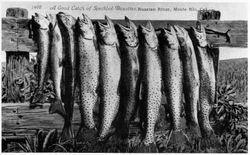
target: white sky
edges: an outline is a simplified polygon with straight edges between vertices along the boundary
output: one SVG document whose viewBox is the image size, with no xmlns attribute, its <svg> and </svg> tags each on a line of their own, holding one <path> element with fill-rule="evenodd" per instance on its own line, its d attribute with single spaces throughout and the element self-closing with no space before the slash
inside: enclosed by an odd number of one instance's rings
<svg viewBox="0 0 250 155">
<path fill-rule="evenodd" d="M 60 1 L 54 2 L 50 1 L 44 2 L 35 2 L 30 1 L 26 2 L 22 1 L 16 2 L 11 1 L 1 2 L 1 16 L 5 17 L 6 13 L 6 9 L 10 7 L 17 7 L 26 8 L 29 12 L 29 18 L 36 12 L 43 14 L 48 13 L 57 13 L 60 11 L 68 12 L 69 13 L 76 17 L 80 15 L 83 12 L 87 14 L 90 18 L 95 19 L 103 19 L 104 15 L 108 15 L 111 19 L 124 19 L 125 15 L 134 20 L 197 20 L 197 11 L 189 11 L 189 8 L 193 8 L 197 10 L 202 9 L 213 9 L 221 11 L 221 20 L 248 20 L 248 4 L 243 2 L 239 3 L 223 3 L 219 2 L 207 3 L 201 2 L 203 3 L 191 2 L 193 3 L 167 2 L 157 2 L 153 3 L 147 2 L 100 2 L 64 2 Z M 156 8 L 160 7 L 163 8 L 168 8 L 173 11 L 115 11 L 117 10 L 109 11 L 93 11 L 94 6 L 103 7 L 114 7 L 118 5 L 125 8 L 127 7 Z M 246 48 L 220 48 L 220 59 L 229 59 L 236 58 L 247 57 L 248 49 Z M 73 6 L 77 6 L 86 10 L 79 10 L 72 10 Z M 184 8 L 188 11 L 174 11 L 174 8 Z M 5 61 L 5 52 L 1 52 L 1 61 Z M 34 9 L 33 5 L 34 6 L 41 6 L 41 9 Z M 69 8 L 69 10 L 61 10 L 60 7 Z M 88 8 L 92 6 L 92 8 L 89 12 L 86 8 Z M 56 10 L 50 10 L 55 6 Z"/>
</svg>

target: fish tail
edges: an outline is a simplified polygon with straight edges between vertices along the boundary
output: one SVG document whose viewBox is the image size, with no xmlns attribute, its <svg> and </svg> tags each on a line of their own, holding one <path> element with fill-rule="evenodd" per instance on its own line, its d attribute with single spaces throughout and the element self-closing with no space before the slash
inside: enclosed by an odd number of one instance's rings
<svg viewBox="0 0 250 155">
<path fill-rule="evenodd" d="M 57 113 L 63 117 L 65 118 L 66 117 L 66 113 L 62 102 L 61 100 L 56 99 L 56 101 L 51 104 L 49 108 L 49 113 L 52 114 Z"/>
<path fill-rule="evenodd" d="M 63 142 L 67 140 L 75 138 L 74 137 L 74 133 L 72 127 L 71 121 L 69 119 L 65 119 L 64 127 L 63 127 L 60 139 L 60 142 Z"/>
</svg>

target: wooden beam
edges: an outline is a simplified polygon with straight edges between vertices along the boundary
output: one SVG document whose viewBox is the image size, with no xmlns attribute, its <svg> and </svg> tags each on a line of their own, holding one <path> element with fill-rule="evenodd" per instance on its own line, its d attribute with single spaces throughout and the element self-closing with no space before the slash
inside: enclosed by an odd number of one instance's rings
<svg viewBox="0 0 250 155">
<path fill-rule="evenodd" d="M 6 18 L 2 18 L 2 51 L 22 51 L 35 52 L 37 51 L 37 47 L 33 40 L 29 38 L 28 23 L 29 19 Z M 220 35 L 218 33 L 212 34 L 207 33 L 208 42 L 217 47 L 227 46 L 228 47 L 242 47 L 247 48 L 247 32 L 248 34 L 247 25 L 247 21 L 221 21 L 214 20 L 210 21 L 200 21 L 207 29 L 212 30 L 216 32 L 220 32 L 222 34 L 229 30 L 230 42 L 227 42 L 226 36 Z M 182 26 L 186 28 L 190 28 L 191 26 L 195 26 L 197 21 L 159 21 L 154 20 L 152 23 L 155 28 L 156 29 L 164 27 L 168 24 L 174 25 L 178 25 Z M 145 25 L 147 21 L 141 21 L 137 21 L 133 21 L 138 25 Z M 122 20 L 114 20 L 114 23 L 126 23 Z M 98 21 L 103 21 L 102 19 Z M 98 20 L 93 20 L 96 21 Z"/>
<path fill-rule="evenodd" d="M 21 137 L 27 135 L 34 135 L 37 129 L 43 129 L 45 130 L 56 129 L 60 132 L 61 132 L 63 125 L 64 122 L 62 117 L 57 114 L 49 114 L 48 110 L 50 105 L 51 104 L 45 103 L 42 108 L 38 107 L 34 109 L 30 109 L 29 107 L 29 103 L 25 103 L 19 104 L 11 103 L 13 104 L 2 104 L 2 136 L 5 137 Z M 81 118 L 80 120 L 80 115 L 77 104 L 75 104 L 73 120 L 74 131 L 76 132 L 78 129 L 80 124 Z"/>
</svg>

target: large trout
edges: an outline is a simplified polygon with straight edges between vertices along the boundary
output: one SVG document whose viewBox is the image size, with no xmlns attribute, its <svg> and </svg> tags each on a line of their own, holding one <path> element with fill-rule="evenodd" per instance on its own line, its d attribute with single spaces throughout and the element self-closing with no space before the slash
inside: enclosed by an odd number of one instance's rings
<svg viewBox="0 0 250 155">
<path fill-rule="evenodd" d="M 64 87 L 63 92 L 62 99 L 64 103 L 64 107 L 67 115 L 65 118 L 65 122 L 61 138 L 62 140 L 70 138 L 74 137 L 73 136 L 72 123 L 72 119 L 74 103 L 74 98 L 75 82 L 76 64 L 75 66 L 76 60 L 75 62 L 76 56 L 76 49 L 75 42 L 76 44 L 75 31 L 75 27 L 76 19 L 72 16 L 68 14 L 61 12 L 60 11 L 57 15 L 58 25 L 62 35 L 64 48 L 63 46 L 65 55 L 64 64 L 63 75 Z"/>
<path fill-rule="evenodd" d="M 125 18 L 125 19 L 127 26 L 124 26 L 120 24 L 118 24 L 118 37 L 120 42 L 121 56 L 121 101 L 120 106 L 121 112 L 120 116 L 122 119 L 120 128 L 125 132 L 125 137 L 127 137 L 129 133 L 129 124 L 130 122 L 133 118 L 135 116 L 138 105 L 139 99 L 139 79 L 138 81 L 139 73 L 139 68 L 138 51 L 139 43 L 137 29 L 136 25 L 126 17 Z"/>
<path fill-rule="evenodd" d="M 191 131 L 195 134 L 199 134 L 200 136 L 199 130 L 197 114 L 198 115 L 197 105 L 198 107 L 199 93 L 199 85 L 200 87 L 199 74 L 198 67 L 195 53 L 194 49 L 193 44 L 189 36 L 187 31 L 182 27 L 178 26 L 174 26 L 181 50 L 180 54 L 182 62 L 183 62 L 183 74 L 184 72 L 183 81 L 185 102 L 186 120 L 187 125 Z"/>
<path fill-rule="evenodd" d="M 99 81 L 99 54 L 95 32 L 92 22 L 88 16 L 84 14 L 82 14 L 82 18 L 78 17 L 76 25 L 78 34 L 78 44 L 79 52 L 78 54 L 79 58 L 77 63 L 79 64 L 78 72 L 79 76 L 80 92 L 80 102 L 79 106 L 81 115 L 82 123 L 81 121 L 81 126 L 78 133 L 80 132 L 83 126 L 84 126 L 90 129 L 94 129 L 95 128 L 95 124 L 94 120 L 93 113 L 94 106 L 97 101 L 98 98 L 97 89 Z"/>
<path fill-rule="evenodd" d="M 119 49 L 119 45 L 116 32 L 113 24 L 111 20 L 106 15 L 105 18 L 107 24 L 103 24 L 99 22 L 97 24 L 99 50 L 100 52 L 100 65 L 101 63 L 100 70 L 100 100 L 102 108 L 101 127 L 100 126 L 99 140 L 103 140 L 110 132 L 111 125 L 116 116 L 119 107 L 120 95 L 119 90 L 119 86 L 121 74 L 121 62 Z"/>
<path fill-rule="evenodd" d="M 43 89 L 46 78 L 45 78 L 48 72 L 49 52 L 49 25 L 50 23 L 48 19 L 44 16 L 40 14 L 36 13 L 35 12 L 35 16 L 32 16 L 33 23 L 34 23 L 37 30 L 36 30 L 38 35 L 37 37 L 38 51 L 37 55 L 38 71 L 38 87 L 35 93 L 33 98 L 32 96 L 31 105 L 37 102 L 39 102 L 39 96 L 36 95 L 38 95 L 42 96 L 39 94 L 42 90 Z"/>
<path fill-rule="evenodd" d="M 50 14 L 46 17 L 49 19 L 50 23 L 50 62 L 51 70 L 50 68 L 51 74 L 51 75 L 54 87 L 55 96 L 55 100 L 51 105 L 49 109 L 50 114 L 57 113 L 65 117 L 66 114 L 63 105 L 61 97 L 61 85 L 62 71 L 63 67 L 62 62 L 63 49 L 62 38 L 60 30 L 57 22 L 56 15 L 52 14 Z"/>
<path fill-rule="evenodd" d="M 205 30 L 203 26 L 201 26 L 197 29 L 193 27 L 192 27 L 190 32 L 192 41 L 193 41 L 195 51 L 197 59 L 199 72 L 200 79 L 200 83 L 199 98 L 200 110 L 198 113 L 198 119 L 201 131 L 203 137 L 209 137 L 214 134 L 213 130 L 209 122 L 209 114 L 211 106 L 215 101 L 215 74 L 214 69 L 213 58 L 211 54 L 207 51 L 208 45 L 207 47 L 206 35 Z"/>
<path fill-rule="evenodd" d="M 182 83 L 183 75 L 183 71 L 182 64 L 179 51 L 180 48 L 176 34 L 172 26 L 170 26 L 169 29 L 164 28 L 161 33 L 159 37 L 161 51 L 162 53 L 162 60 L 163 76 L 164 86 L 168 104 L 170 105 L 170 113 L 172 121 L 173 130 L 177 131 L 181 129 L 181 120 L 180 122 L 181 116 L 181 111 L 182 97 L 183 87 Z"/>
<path fill-rule="evenodd" d="M 142 81 L 141 85 L 142 93 L 142 105 L 146 111 L 146 133 L 145 137 L 143 141 L 144 145 L 149 146 L 150 144 L 154 144 L 154 130 L 158 115 L 161 102 L 162 93 L 161 92 L 161 83 L 162 73 L 161 68 L 160 55 L 158 47 L 158 40 L 154 29 L 151 23 L 152 22 L 147 22 L 146 27 L 142 26 L 140 26 L 140 31 L 142 35 L 142 50 L 140 56 L 141 54 L 142 66 Z"/>
</svg>

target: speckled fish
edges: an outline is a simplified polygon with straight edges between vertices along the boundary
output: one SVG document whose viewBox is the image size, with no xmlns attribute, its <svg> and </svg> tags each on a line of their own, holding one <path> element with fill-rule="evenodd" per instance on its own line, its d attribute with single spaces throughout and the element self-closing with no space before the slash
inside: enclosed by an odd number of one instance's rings
<svg viewBox="0 0 250 155">
<path fill-rule="evenodd" d="M 105 18 L 107 25 L 99 22 L 97 24 L 97 31 L 100 56 L 100 65 L 101 63 L 100 70 L 100 99 L 101 105 L 103 110 L 101 120 L 101 124 L 99 136 L 99 140 L 102 140 L 110 133 L 111 125 L 117 114 L 119 106 L 120 97 L 119 90 L 119 86 L 121 74 L 121 62 L 119 50 L 119 45 L 116 32 L 113 24 L 111 20 L 106 15 Z"/>
<path fill-rule="evenodd" d="M 57 23 L 56 15 L 50 14 L 46 16 L 49 19 L 50 23 L 50 51 L 49 49 L 50 55 L 50 60 L 49 58 L 51 68 L 50 71 L 51 71 L 51 75 L 54 87 L 55 96 L 55 100 L 51 105 L 49 109 L 50 114 L 57 113 L 65 117 L 66 114 L 63 105 L 61 98 L 61 86 L 62 70 L 63 66 L 62 65 L 62 59 L 63 49 L 62 38 L 60 30 Z"/>
<path fill-rule="evenodd" d="M 74 98 L 76 67 L 76 60 L 75 62 L 76 56 L 76 49 L 75 42 L 76 44 L 75 31 L 75 27 L 76 19 L 72 16 L 68 14 L 61 12 L 60 11 L 57 15 L 58 25 L 62 35 L 63 43 L 64 47 L 63 47 L 65 55 L 64 64 L 63 75 L 63 79 L 64 87 L 62 95 L 62 99 L 67 116 L 65 118 L 65 122 L 61 138 L 62 140 L 66 139 L 71 138 L 75 135 L 73 135 L 72 126 L 72 120 L 74 104 Z"/>
<path fill-rule="evenodd" d="M 79 71 L 80 97 L 80 102 L 79 106 L 81 115 L 82 122 L 79 131 L 81 130 L 83 126 L 84 126 L 90 129 L 94 129 L 95 125 L 93 113 L 94 106 L 97 101 L 98 97 L 97 91 L 99 78 L 99 52 L 97 46 L 97 42 L 94 28 L 92 22 L 88 16 L 84 14 L 82 14 L 82 18 L 78 17 L 76 25 L 78 34 L 78 39 L 79 55 L 78 53 L 79 58 L 77 63 L 79 64 L 78 73 Z"/>
<path fill-rule="evenodd" d="M 143 141 L 144 145 L 148 146 L 152 144 L 154 144 L 154 131 L 161 102 L 162 93 L 161 92 L 161 83 L 162 73 L 161 69 L 160 52 L 158 48 L 158 40 L 154 29 L 151 23 L 152 22 L 147 22 L 146 27 L 142 26 L 140 26 L 141 33 L 142 35 L 142 48 L 141 52 L 142 66 L 142 81 L 141 85 L 142 101 L 142 105 L 146 111 L 146 133 L 145 137 Z"/>
<path fill-rule="evenodd" d="M 203 137 L 210 137 L 214 133 L 209 121 L 209 114 L 211 106 L 214 103 L 215 99 L 215 75 L 213 62 L 213 58 L 209 52 L 207 50 L 207 46 L 206 35 L 204 27 L 201 26 L 198 30 L 196 28 L 192 27 L 190 33 L 192 37 L 191 38 L 193 42 L 196 55 L 197 59 L 199 72 L 200 80 L 199 101 L 200 106 L 200 110 L 198 113 L 198 119 L 201 131 Z"/>
<path fill-rule="evenodd" d="M 171 25 L 168 29 L 166 28 L 162 29 L 162 31 L 159 37 L 161 53 L 162 53 L 162 63 L 163 77 L 165 92 L 167 100 L 167 102 L 170 106 L 170 113 L 172 121 L 172 126 L 174 131 L 177 131 L 181 129 L 181 113 L 182 97 L 183 87 L 182 83 L 183 77 L 183 71 L 181 59 L 179 51 L 180 48 L 176 34 L 172 26 Z"/>
<path fill-rule="evenodd" d="M 38 34 L 37 38 L 38 46 L 37 60 L 38 66 L 38 88 L 36 93 L 35 94 L 42 90 L 44 86 L 45 80 L 47 78 L 45 78 L 48 72 L 47 69 L 48 71 L 49 53 L 49 25 L 50 23 L 48 19 L 44 16 L 40 14 L 36 13 L 35 12 L 35 16 L 32 16 L 32 18 L 34 22 L 37 26 L 35 26 L 39 29 L 37 30 Z M 36 97 L 33 97 L 35 98 L 31 101 L 31 105 L 34 102 L 38 102 L 34 100 L 36 100 Z"/>
<path fill-rule="evenodd" d="M 121 117 L 123 120 L 120 127 L 126 132 L 125 135 L 127 135 L 128 134 L 129 124 L 131 120 L 135 115 L 136 111 L 136 107 L 138 107 L 139 95 L 139 82 L 138 78 L 139 74 L 139 68 L 138 51 L 139 43 L 137 29 L 136 25 L 126 17 L 125 16 L 125 20 L 127 25 L 125 26 L 118 24 L 118 33 L 120 43 L 121 55 L 121 101 L 120 105 L 121 113 L 122 111 Z"/>
<path fill-rule="evenodd" d="M 198 106 L 199 94 L 199 85 L 200 87 L 199 74 L 198 67 L 195 53 L 194 49 L 193 44 L 189 36 L 187 31 L 182 27 L 178 26 L 174 26 L 178 40 L 180 45 L 181 51 L 180 53 L 182 62 L 183 62 L 183 74 L 184 72 L 183 81 L 185 102 L 186 119 L 188 127 L 196 134 L 201 134 L 199 133 L 198 116 L 197 118 L 198 113 L 197 106 Z"/>
</svg>

